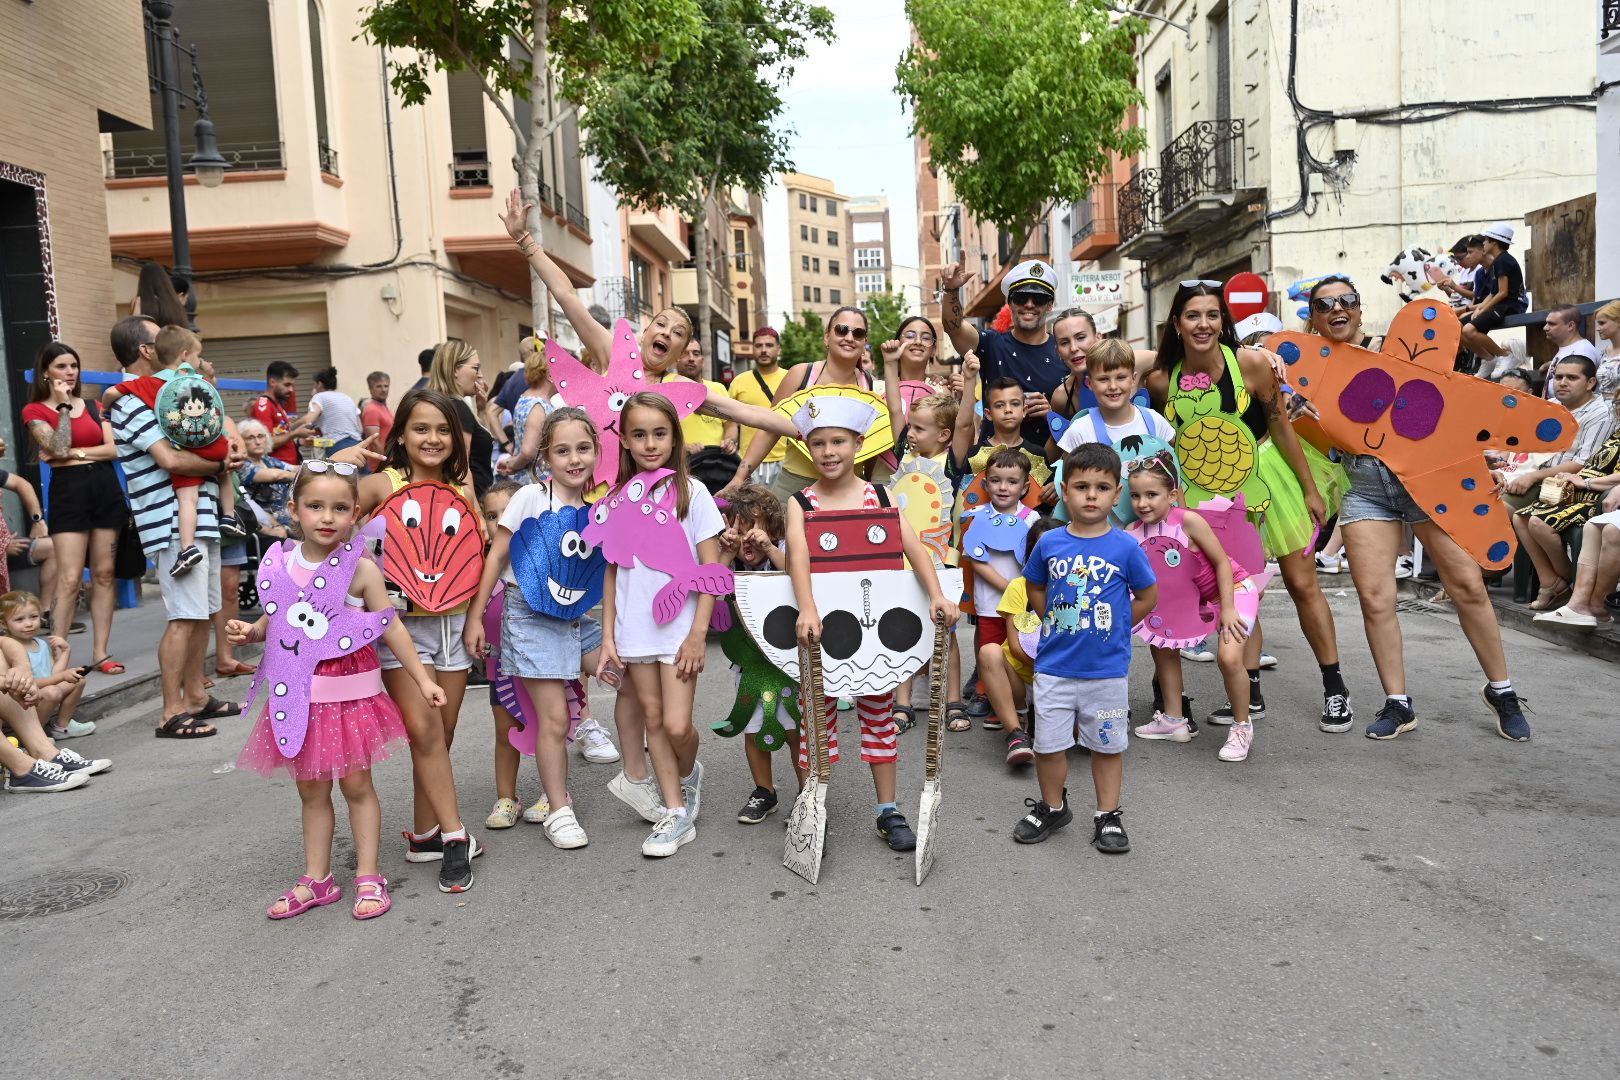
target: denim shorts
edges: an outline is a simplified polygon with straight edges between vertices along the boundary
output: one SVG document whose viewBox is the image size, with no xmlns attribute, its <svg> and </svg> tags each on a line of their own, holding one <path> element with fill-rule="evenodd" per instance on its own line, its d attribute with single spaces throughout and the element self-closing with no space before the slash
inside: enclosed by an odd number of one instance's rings
<svg viewBox="0 0 1620 1080">
<path fill-rule="evenodd" d="M 1378 459 L 1365 455 L 1352 455 L 1341 459 L 1351 483 L 1339 512 L 1339 522 L 1341 526 L 1363 521 L 1394 521 L 1416 524 L 1428 521 L 1430 516 L 1415 503 L 1400 480 Z"/>
<path fill-rule="evenodd" d="M 500 644 L 500 672 L 504 675 L 537 679 L 575 679 L 582 675 L 582 657 L 600 646 L 602 639 L 601 625 L 588 614 L 573 620 L 563 620 L 534 611 L 523 597 L 521 590 L 509 583 L 506 589 Z"/>
</svg>

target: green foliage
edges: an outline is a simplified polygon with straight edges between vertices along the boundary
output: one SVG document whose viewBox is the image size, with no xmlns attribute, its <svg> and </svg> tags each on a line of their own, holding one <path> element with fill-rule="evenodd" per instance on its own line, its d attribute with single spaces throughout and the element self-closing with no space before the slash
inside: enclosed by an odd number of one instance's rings
<svg viewBox="0 0 1620 1080">
<path fill-rule="evenodd" d="M 866 296 L 865 309 L 869 330 L 868 343 L 878 377 L 883 377 L 883 358 L 880 345 L 896 338 L 901 320 L 908 314 L 907 303 L 903 295 L 890 291 L 879 292 Z"/>
<path fill-rule="evenodd" d="M 803 363 L 812 363 L 825 357 L 826 353 L 825 338 L 826 328 L 823 320 L 813 312 L 805 310 L 798 320 L 788 322 L 782 329 L 780 363 L 784 368 Z"/>
<path fill-rule="evenodd" d="M 1146 148 L 1143 132 L 1127 125 L 1128 109 L 1142 100 L 1135 83 L 1134 39 L 1147 25 L 1138 18 L 1115 19 L 1108 0 L 908 0 L 906 7 L 918 41 L 904 53 L 896 69 L 897 91 L 911 101 L 914 133 L 929 139 L 933 164 L 945 172 L 962 203 L 977 215 L 1024 238 L 1048 201 L 1068 202 L 1084 197 L 1093 183 L 1111 172 L 1109 150 L 1124 157 Z"/>
</svg>

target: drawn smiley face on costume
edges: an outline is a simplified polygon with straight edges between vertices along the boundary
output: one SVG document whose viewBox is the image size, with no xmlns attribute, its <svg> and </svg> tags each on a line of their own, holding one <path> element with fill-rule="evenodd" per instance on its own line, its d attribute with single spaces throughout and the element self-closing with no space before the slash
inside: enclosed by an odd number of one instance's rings
<svg viewBox="0 0 1620 1080">
<path fill-rule="evenodd" d="M 418 608 L 426 612 L 446 612 L 469 600 L 476 592 L 483 568 L 484 544 L 477 513 L 458 490 L 437 481 L 421 481 L 399 488 L 377 508 L 386 526 L 383 566 L 385 577 Z"/>
<path fill-rule="evenodd" d="M 573 620 L 589 611 L 602 598 L 606 561 L 601 549 L 587 542 L 582 536 L 591 520 L 591 510 L 587 507 L 560 506 L 525 520 L 513 536 L 510 548 L 513 571 L 526 602 L 535 610 L 555 618 Z"/>
</svg>

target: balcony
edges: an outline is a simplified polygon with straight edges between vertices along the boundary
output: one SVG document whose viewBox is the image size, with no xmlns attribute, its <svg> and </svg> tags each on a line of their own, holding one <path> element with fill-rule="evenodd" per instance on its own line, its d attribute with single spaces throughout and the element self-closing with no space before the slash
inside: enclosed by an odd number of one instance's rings
<svg viewBox="0 0 1620 1080">
<path fill-rule="evenodd" d="M 733 327 L 732 316 L 734 304 L 722 267 L 718 272 L 710 272 L 708 284 L 712 327 L 728 331 Z M 697 270 L 693 267 L 677 267 L 672 271 L 673 301 L 676 306 L 683 308 L 696 324 L 698 320 L 697 291 Z"/>
<path fill-rule="evenodd" d="M 113 149 L 104 151 L 104 180 L 118 180 L 166 177 L 166 155 L 162 149 Z M 280 171 L 286 169 L 282 143 L 251 143 L 219 144 L 219 151 L 230 164 L 227 177 L 239 173 Z"/>
<path fill-rule="evenodd" d="M 1119 184 L 1111 178 L 1094 184 L 1087 198 L 1074 204 L 1071 214 L 1071 260 L 1078 262 L 1094 260 L 1118 247 L 1120 243 L 1120 234 L 1117 204 Z"/>
<path fill-rule="evenodd" d="M 1603 0 L 1601 13 L 1600 34 L 1600 41 L 1606 41 L 1612 35 L 1620 31 L 1620 0 Z"/>
<path fill-rule="evenodd" d="M 322 173 L 333 177 L 341 176 L 338 166 L 338 153 L 322 138 L 317 143 L 317 150 L 319 166 Z"/>
<path fill-rule="evenodd" d="M 1117 201 L 1120 242 L 1118 250 L 1121 256 L 1144 261 L 1151 261 L 1170 249 L 1176 241 L 1163 227 L 1162 214 L 1164 203 L 1161 182 L 1161 169 L 1149 168 L 1140 171 L 1127 182 L 1119 187 Z"/>
<path fill-rule="evenodd" d="M 614 320 L 625 319 L 640 327 L 643 321 L 651 318 L 654 313 L 647 299 L 638 294 L 632 279 L 625 277 L 614 277 L 600 280 L 595 289 L 597 300 Z"/>
<path fill-rule="evenodd" d="M 1244 186 L 1245 160 L 1244 123 L 1240 118 L 1194 122 L 1162 151 L 1160 157 L 1160 187 L 1163 227 L 1172 232 L 1192 232 L 1212 224 L 1227 216 L 1239 202 Z"/>
<path fill-rule="evenodd" d="M 682 264 L 692 257 L 682 237 L 679 218 L 674 211 L 668 209 L 657 211 L 634 209 L 628 212 L 628 224 L 630 235 L 646 247 L 657 258 L 671 264 Z"/>
<path fill-rule="evenodd" d="M 486 151 L 456 152 L 450 167 L 452 189 L 490 188 L 490 173 L 491 165 Z"/>
</svg>

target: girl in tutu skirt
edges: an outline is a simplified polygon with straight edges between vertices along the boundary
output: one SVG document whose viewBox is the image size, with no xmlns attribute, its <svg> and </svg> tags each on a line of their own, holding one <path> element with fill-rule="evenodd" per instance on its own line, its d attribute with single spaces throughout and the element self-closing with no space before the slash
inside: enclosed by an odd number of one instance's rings
<svg viewBox="0 0 1620 1080">
<path fill-rule="evenodd" d="M 355 467 L 315 460 L 304 464 L 293 484 L 290 507 L 305 539 L 272 546 L 259 568 L 259 584 L 266 614 L 254 624 L 232 619 L 227 625 L 229 640 L 238 645 L 272 638 L 250 693 L 249 710 L 262 691 L 267 699 L 237 765 L 270 777 L 283 769 L 295 779 L 301 800 L 306 873 L 267 910 L 271 919 L 286 919 L 342 899 L 330 866 L 335 824 L 330 785 L 336 779 L 348 804 L 357 860 L 353 914 L 358 920 L 380 916 L 392 907 L 386 882 L 379 872 L 380 808 L 369 769 L 407 736 L 398 708 L 385 692 L 374 642 L 384 640 L 393 648 L 429 706 L 443 705 L 445 694 L 423 668 L 385 590 L 381 570 L 364 554 L 365 544 L 351 538 L 359 504 Z"/>
</svg>

